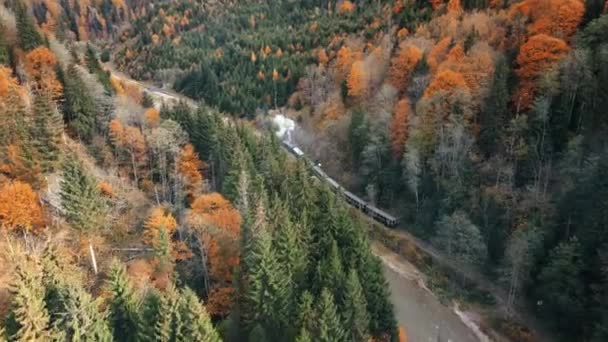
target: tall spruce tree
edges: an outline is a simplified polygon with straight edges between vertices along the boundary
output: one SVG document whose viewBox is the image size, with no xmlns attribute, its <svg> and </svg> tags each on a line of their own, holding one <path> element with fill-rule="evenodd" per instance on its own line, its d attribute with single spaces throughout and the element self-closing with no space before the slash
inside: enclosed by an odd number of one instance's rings
<svg viewBox="0 0 608 342">
<path fill-rule="evenodd" d="M 358 277 L 356 270 L 351 269 L 346 280 L 344 300 L 345 301 L 343 310 L 344 324 L 348 339 L 352 341 L 359 341 L 364 342 L 369 340 L 369 319 L 367 311 L 367 305 L 361 284 Z"/>
<path fill-rule="evenodd" d="M 348 339 L 342 326 L 342 323 L 335 304 L 333 296 L 328 288 L 324 288 L 321 292 L 320 298 L 316 306 L 316 319 L 315 326 L 316 328 L 314 340 L 322 342 L 340 342 Z"/>
<path fill-rule="evenodd" d="M 286 306 L 290 303 L 291 289 L 292 285 L 288 276 L 283 270 L 278 260 L 272 245 L 272 240 L 269 232 L 263 230 L 258 232 L 258 236 L 255 243 L 254 250 L 254 257 L 255 263 L 251 266 L 248 284 L 247 302 L 248 324 L 251 330 L 259 325 L 268 335 L 271 340 L 281 340 L 286 337 L 289 324 L 289 307 Z"/>
<path fill-rule="evenodd" d="M 38 31 L 31 17 L 28 13 L 28 9 L 24 2 L 17 1 L 14 9 L 15 13 L 18 39 L 19 45 L 23 50 L 29 51 L 43 44 L 44 40 Z"/>
<path fill-rule="evenodd" d="M 95 132 L 96 117 L 97 115 L 94 100 L 88 92 L 86 86 L 79 73 L 77 66 L 73 64 L 68 67 L 65 75 L 64 84 L 64 93 L 65 99 L 64 118 L 70 128 L 77 137 L 87 142 L 91 140 Z"/>
<path fill-rule="evenodd" d="M 111 297 L 109 301 L 109 321 L 113 334 L 114 340 L 118 341 L 135 342 L 139 341 L 141 321 L 137 296 L 129 281 L 125 267 L 120 262 L 115 260 L 112 264 L 107 282 L 107 286 Z"/>
<path fill-rule="evenodd" d="M 103 69 L 100 64 L 96 54 L 91 45 L 87 44 L 85 55 L 85 62 L 88 69 L 91 74 L 95 75 L 106 91 L 106 92 L 111 93 L 113 92 L 113 88 L 110 81 L 110 74 Z"/>
<path fill-rule="evenodd" d="M 217 342 L 221 341 L 219 335 L 212 324 L 210 318 L 205 309 L 201 304 L 199 299 L 193 291 L 188 288 L 183 290 L 179 299 L 179 307 L 180 317 L 182 321 L 181 329 L 175 341 L 185 341 Z"/>
<path fill-rule="evenodd" d="M 53 101 L 48 94 L 37 93 L 34 97 L 34 101 L 32 109 L 34 112 L 34 122 L 32 128 L 33 143 L 42 161 L 42 167 L 44 171 L 49 172 L 54 170 L 60 158 L 60 147 L 62 142 L 63 126 L 63 120 Z"/>
<path fill-rule="evenodd" d="M 63 171 L 63 179 L 61 182 L 61 190 L 60 194 L 62 206 L 66 217 L 75 228 L 85 232 L 93 230 L 97 228 L 102 224 L 106 210 L 106 205 L 100 193 L 96 180 L 90 175 L 86 171 L 83 164 L 74 157 L 70 157 L 64 162 Z"/>
<path fill-rule="evenodd" d="M 12 295 L 12 307 L 7 319 L 6 333 L 8 338 L 12 341 L 47 341 L 52 339 L 56 335 L 52 330 L 50 324 L 50 317 L 44 299 L 44 287 L 42 283 L 42 275 L 39 269 L 31 262 L 27 262 L 17 265 L 14 282 L 10 285 L 10 291 Z"/>
</svg>

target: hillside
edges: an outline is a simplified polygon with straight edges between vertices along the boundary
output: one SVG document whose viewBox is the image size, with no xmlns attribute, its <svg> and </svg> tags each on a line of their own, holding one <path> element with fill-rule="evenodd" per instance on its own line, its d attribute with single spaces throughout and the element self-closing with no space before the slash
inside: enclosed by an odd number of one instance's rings
<svg viewBox="0 0 608 342">
<path fill-rule="evenodd" d="M 523 303 L 562 339 L 605 340 L 606 264 L 604 253 L 608 236 L 604 228 L 606 137 L 608 18 L 606 1 L 554 0 L 496 1 L 397 1 L 385 2 L 220 2 L 209 5 L 164 2 L 135 23 L 131 38 L 114 57 L 117 65 L 136 77 L 154 80 L 237 116 L 263 115 L 268 108 L 280 108 L 301 124 L 295 140 L 338 179 L 373 203 L 389 208 L 405 222 L 404 228 L 431 243 L 449 257 L 474 267 L 507 292 L 506 312 Z"/>
<path fill-rule="evenodd" d="M 79 7 L 79 18 L 88 17 L 108 2 L 65 2 L 57 12 L 49 11 L 41 22 L 35 13 L 55 3 L 6 1 L 0 5 L 0 230 L 0 341 L 223 341 L 395 340 L 399 335 L 380 261 L 372 254 L 363 221 L 351 213 L 344 201 L 315 179 L 304 164 L 288 157 L 273 138 L 258 134 L 246 123 L 231 119 L 203 104 L 194 108 L 185 103 L 164 107 L 136 83 L 123 81 L 104 70 L 99 60 L 104 53 L 89 42 L 123 37 L 114 33 L 118 20 L 95 34 L 87 21 L 75 32 L 68 28 L 60 34 L 44 25 L 52 19 L 71 17 Z M 112 1 L 112 13 L 126 4 Z M 125 7 L 130 19 L 136 10 Z"/>
</svg>

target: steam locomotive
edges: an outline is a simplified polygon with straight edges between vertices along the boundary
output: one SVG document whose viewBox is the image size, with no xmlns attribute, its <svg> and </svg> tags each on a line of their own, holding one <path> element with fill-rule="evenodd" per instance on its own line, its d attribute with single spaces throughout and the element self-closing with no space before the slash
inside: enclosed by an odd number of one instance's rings
<svg viewBox="0 0 608 342">
<path fill-rule="evenodd" d="M 281 143 L 287 150 L 297 158 L 305 160 L 308 164 L 312 165 L 312 171 L 319 179 L 327 183 L 333 190 L 342 195 L 349 204 L 358 209 L 375 220 L 389 227 L 394 227 L 399 224 L 399 220 L 393 216 L 378 208 L 366 202 L 356 195 L 340 186 L 340 184 L 330 177 L 321 169 L 320 165 L 313 163 L 308 159 L 306 157 L 303 151 L 295 145 L 286 140 L 282 140 Z"/>
</svg>

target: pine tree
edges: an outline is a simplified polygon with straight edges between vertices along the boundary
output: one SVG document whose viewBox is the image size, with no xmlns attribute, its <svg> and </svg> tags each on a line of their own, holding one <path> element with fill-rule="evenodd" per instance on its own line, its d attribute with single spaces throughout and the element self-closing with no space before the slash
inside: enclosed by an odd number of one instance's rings
<svg viewBox="0 0 608 342">
<path fill-rule="evenodd" d="M 305 329 L 301 329 L 295 341 L 298 342 L 312 342 L 312 339 L 309 332 Z"/>
<path fill-rule="evenodd" d="M 343 313 L 345 328 L 350 341 L 368 341 L 369 337 L 369 319 L 367 311 L 367 305 L 362 287 L 359 281 L 356 270 L 351 269 L 347 278 L 345 288 L 345 301 Z"/>
<path fill-rule="evenodd" d="M 75 286 L 68 285 L 61 290 L 64 292 L 64 303 L 65 309 L 58 313 L 58 318 L 54 323 L 54 327 L 61 332 L 66 339 L 70 341 L 95 342 L 107 342 L 112 341 L 112 334 L 107 324 L 107 313 L 100 311 L 99 300 L 93 299 L 80 284 Z"/>
<path fill-rule="evenodd" d="M 6 33 L 6 29 L 1 23 L 0 25 L 0 65 L 4 64 L 7 65 L 10 63 L 10 51 L 5 37 Z"/>
<path fill-rule="evenodd" d="M 146 91 L 143 92 L 142 101 L 142 106 L 145 108 L 150 108 L 154 107 L 154 101 L 151 95 Z"/>
<path fill-rule="evenodd" d="M 299 302 L 298 307 L 298 323 L 299 331 L 305 331 L 310 334 L 311 332 L 315 331 L 316 327 L 316 314 L 314 304 L 314 299 L 309 291 L 305 291 L 302 295 Z"/>
<path fill-rule="evenodd" d="M 112 264 L 107 282 L 108 289 L 111 294 L 109 305 L 109 322 L 113 332 L 114 340 L 130 342 L 137 342 L 140 335 L 139 328 L 141 325 L 137 296 L 129 281 L 124 265 L 115 260 Z"/>
<path fill-rule="evenodd" d="M 248 324 L 251 329 L 257 325 L 261 325 L 269 335 L 269 338 L 273 337 L 277 339 L 285 338 L 289 320 L 289 309 L 291 284 L 289 278 L 282 269 L 278 261 L 273 248 L 270 234 L 266 230 L 258 231 L 258 236 L 255 242 L 254 249 L 254 262 L 251 266 L 248 282 L 247 305 L 247 311 L 250 316 Z"/>
<path fill-rule="evenodd" d="M 298 238 L 298 233 L 295 226 L 290 219 L 289 214 L 285 207 L 281 204 L 280 209 L 281 213 L 279 216 L 275 209 L 274 216 L 281 218 L 275 222 L 274 232 L 276 236 L 274 243 L 278 262 L 283 266 L 283 270 L 291 280 L 291 283 L 296 289 L 303 285 L 307 263 L 307 257 L 306 252 Z M 288 307 L 293 307 L 291 302 Z"/>
<path fill-rule="evenodd" d="M 334 303 L 334 299 L 329 289 L 324 288 L 321 292 L 320 298 L 316 308 L 316 321 L 315 323 L 316 331 L 314 340 L 322 342 L 338 342 L 347 340 L 346 335 L 342 327 L 342 323 L 335 304 Z"/>
<path fill-rule="evenodd" d="M 53 101 L 48 94 L 39 93 L 34 96 L 33 110 L 34 112 L 34 120 L 32 136 L 34 146 L 42 160 L 42 167 L 45 172 L 53 171 L 60 157 L 60 147 L 62 142 L 63 126 L 63 120 Z"/>
<path fill-rule="evenodd" d="M 42 341 L 49 340 L 55 335 L 50 328 L 50 317 L 44 301 L 44 288 L 42 282 L 42 275 L 40 271 L 34 267 L 31 262 L 26 262 L 18 265 L 15 272 L 15 280 L 10 289 L 13 297 L 11 311 L 7 319 L 7 334 L 11 341 Z"/>
<path fill-rule="evenodd" d="M 73 64 L 68 67 L 64 80 L 65 110 L 64 109 L 65 119 L 69 128 L 81 139 L 85 141 L 90 141 L 95 131 L 96 114 L 95 102 L 88 92 L 85 84 L 82 79 L 76 66 Z"/>
<path fill-rule="evenodd" d="M 180 316 L 183 322 L 182 329 L 177 337 L 176 341 L 190 341 L 213 342 L 219 342 L 221 340 L 217 332 L 213 326 L 209 317 L 205 309 L 194 292 L 188 288 L 183 290 L 179 299 L 179 306 Z"/>
<path fill-rule="evenodd" d="M 396 323 L 394 315 L 392 302 L 390 302 L 388 285 L 384 277 L 381 263 L 369 250 L 360 266 L 357 270 L 361 283 L 365 285 L 363 289 L 367 303 L 367 309 L 370 321 L 369 330 L 372 335 L 378 337 L 378 336 L 387 335 L 393 338 L 397 336 Z"/>
<path fill-rule="evenodd" d="M 44 40 L 37 30 L 36 26 L 33 22 L 32 19 L 28 13 L 26 5 L 22 2 L 18 1 L 15 7 L 15 13 L 18 38 L 19 43 L 20 47 L 24 50 L 29 51 L 43 44 Z"/>
<path fill-rule="evenodd" d="M 110 79 L 109 73 L 104 70 L 98 60 L 95 52 L 89 43 L 87 46 L 85 56 L 85 62 L 89 72 L 95 75 L 104 88 L 108 93 L 113 93 L 113 88 L 111 84 Z"/>
<path fill-rule="evenodd" d="M 142 304 L 143 306 L 140 331 L 140 340 L 147 341 L 169 342 L 176 340 L 178 332 L 182 330 L 183 322 L 181 318 L 181 314 L 178 309 L 179 301 L 179 295 L 172 284 L 162 293 L 155 290 L 150 290 L 146 295 Z"/>
<path fill-rule="evenodd" d="M 61 182 L 61 200 L 64 213 L 74 227 L 83 231 L 90 231 L 98 227 L 102 222 L 106 211 L 106 207 L 96 182 L 95 179 L 86 172 L 82 163 L 73 157 L 69 157 L 65 162 L 63 168 L 63 179 Z"/>
<path fill-rule="evenodd" d="M 317 274 L 317 278 L 314 284 L 315 288 L 320 289 L 325 288 L 330 290 L 337 305 L 341 307 L 344 299 L 343 297 L 345 294 L 344 290 L 345 280 L 345 275 L 338 247 L 336 241 L 332 238 L 330 241 L 330 247 L 326 256 L 321 261 L 318 267 Z"/>
</svg>

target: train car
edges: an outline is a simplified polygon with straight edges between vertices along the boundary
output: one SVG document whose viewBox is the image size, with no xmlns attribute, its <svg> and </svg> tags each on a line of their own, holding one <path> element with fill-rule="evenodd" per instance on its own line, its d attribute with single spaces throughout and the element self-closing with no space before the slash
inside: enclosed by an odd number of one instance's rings
<svg viewBox="0 0 608 342">
<path fill-rule="evenodd" d="M 296 155 L 296 156 L 301 157 L 305 156 L 304 155 L 304 152 L 299 148 L 294 146 L 293 151 Z"/>
<path fill-rule="evenodd" d="M 327 176 L 325 179 L 330 186 L 335 189 L 338 190 L 340 189 L 340 185 L 334 180 L 331 178 Z"/>
<path fill-rule="evenodd" d="M 389 227 L 394 227 L 398 225 L 399 224 L 399 220 L 393 216 L 380 209 L 370 205 L 368 205 L 366 209 L 366 213 L 373 218 Z"/>
<path fill-rule="evenodd" d="M 347 202 L 354 206 L 355 207 L 361 210 L 365 213 L 368 205 L 367 204 L 364 200 L 352 193 L 348 191 L 343 191 L 344 196 Z"/>
</svg>

